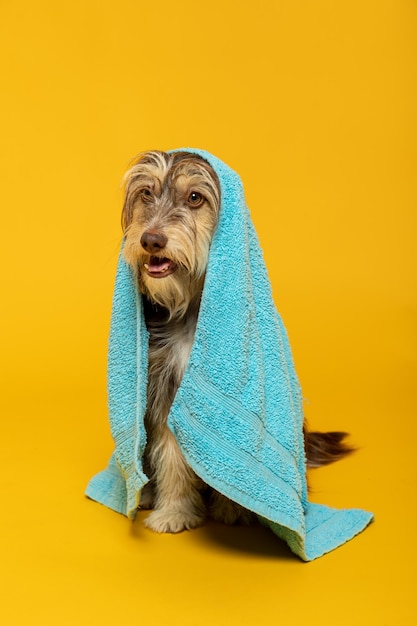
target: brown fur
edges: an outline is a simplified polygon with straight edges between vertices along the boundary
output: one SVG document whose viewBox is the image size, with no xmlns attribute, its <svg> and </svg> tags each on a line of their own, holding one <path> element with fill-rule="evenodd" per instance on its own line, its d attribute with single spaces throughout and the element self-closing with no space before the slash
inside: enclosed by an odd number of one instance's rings
<svg viewBox="0 0 417 626">
<path fill-rule="evenodd" d="M 125 177 L 126 193 L 122 216 L 122 223 L 125 236 L 124 257 L 134 270 L 144 299 L 145 318 L 150 335 L 149 346 L 149 371 L 145 423 L 148 439 L 143 466 L 151 482 L 143 489 L 140 507 L 154 509 L 145 521 L 146 526 L 158 532 L 177 532 L 199 526 L 203 523 L 207 513 L 215 519 L 227 523 L 249 523 L 255 518 L 253 514 L 206 486 L 187 464 L 173 435 L 167 425 L 168 413 L 184 372 L 193 342 L 211 240 L 216 226 L 220 204 L 220 190 L 217 176 L 209 164 L 199 156 L 185 152 L 167 153 L 154 151 L 142 154 L 131 166 Z M 352 450 L 342 442 L 344 435 L 340 433 L 309 433 L 305 430 L 306 453 L 309 465 L 316 467 L 340 458 Z"/>
<path fill-rule="evenodd" d="M 313 468 L 323 466 L 338 460 L 355 451 L 355 448 L 351 446 L 344 441 L 348 435 L 344 432 L 329 432 L 325 433 L 319 432 L 309 432 L 304 424 L 304 433 L 305 449 L 308 467 Z"/>
</svg>

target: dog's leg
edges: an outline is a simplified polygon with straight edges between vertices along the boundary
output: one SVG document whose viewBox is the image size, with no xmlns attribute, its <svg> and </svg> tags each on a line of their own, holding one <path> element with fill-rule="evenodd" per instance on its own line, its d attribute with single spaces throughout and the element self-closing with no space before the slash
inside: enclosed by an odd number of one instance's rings
<svg viewBox="0 0 417 626">
<path fill-rule="evenodd" d="M 153 508 L 155 496 L 153 483 L 151 482 L 147 483 L 142 490 L 140 499 L 139 508 L 143 510 L 148 510 Z"/>
<path fill-rule="evenodd" d="M 246 525 L 252 524 L 256 519 L 255 514 L 229 499 L 213 489 L 210 499 L 209 512 L 210 517 L 216 521 L 231 525 L 235 524 Z"/>
<path fill-rule="evenodd" d="M 187 529 L 195 528 L 204 524 L 205 514 L 205 508 L 199 488 L 202 486 L 202 482 L 187 464 L 171 431 L 165 426 L 159 436 L 157 445 L 150 452 L 150 457 L 154 472 L 154 477 L 156 485 L 156 494 L 155 509 L 144 522 L 146 526 L 154 531 L 162 533 L 177 533 Z"/>
</svg>

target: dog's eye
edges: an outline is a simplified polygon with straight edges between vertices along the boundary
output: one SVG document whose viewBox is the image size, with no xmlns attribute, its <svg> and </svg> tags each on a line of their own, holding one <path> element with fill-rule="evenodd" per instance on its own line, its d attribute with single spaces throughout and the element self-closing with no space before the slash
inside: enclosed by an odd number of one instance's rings
<svg viewBox="0 0 417 626">
<path fill-rule="evenodd" d="M 143 202 L 148 202 L 152 201 L 153 195 L 152 197 L 152 193 L 149 188 L 145 188 L 141 190 L 139 195 Z"/>
<path fill-rule="evenodd" d="M 196 208 L 200 207 L 203 203 L 205 199 L 203 195 L 201 193 L 197 192 L 191 192 L 189 196 L 188 197 L 187 202 L 191 208 Z"/>
</svg>

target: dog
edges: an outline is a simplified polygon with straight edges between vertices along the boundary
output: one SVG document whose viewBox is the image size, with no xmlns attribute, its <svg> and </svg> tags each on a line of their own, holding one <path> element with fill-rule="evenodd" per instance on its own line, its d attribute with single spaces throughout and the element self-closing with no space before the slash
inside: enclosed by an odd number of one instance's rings
<svg viewBox="0 0 417 626">
<path fill-rule="evenodd" d="M 144 522 L 147 527 L 159 533 L 175 533 L 201 526 L 207 517 L 228 524 L 250 524 L 256 519 L 255 515 L 203 483 L 187 463 L 167 423 L 170 408 L 182 379 L 192 347 L 206 271 L 211 241 L 217 225 L 221 200 L 221 192 L 217 174 L 204 158 L 188 152 L 175 152 L 149 151 L 135 159 L 125 176 L 125 197 L 122 215 L 122 224 L 125 241 L 123 252 L 124 258 L 133 270 L 143 299 L 145 319 L 149 335 L 149 362 L 145 424 L 147 439 L 143 462 L 144 470 L 150 480 L 143 490 L 139 508 L 153 510 Z M 349 454 L 353 450 L 345 442 L 345 432 L 323 433 L 310 432 L 304 424 L 304 437 L 307 462 L 309 467 L 319 467 Z"/>
</svg>

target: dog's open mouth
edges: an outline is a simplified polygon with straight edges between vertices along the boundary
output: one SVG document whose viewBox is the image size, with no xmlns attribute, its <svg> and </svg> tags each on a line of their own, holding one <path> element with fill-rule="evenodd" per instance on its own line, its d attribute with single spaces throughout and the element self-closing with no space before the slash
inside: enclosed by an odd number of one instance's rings
<svg viewBox="0 0 417 626">
<path fill-rule="evenodd" d="M 163 278 L 173 273 L 177 269 L 177 265 L 173 261 L 168 258 L 164 257 L 150 256 L 148 262 L 144 263 L 144 267 L 147 273 L 150 277 L 157 278 Z"/>
</svg>

